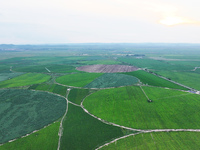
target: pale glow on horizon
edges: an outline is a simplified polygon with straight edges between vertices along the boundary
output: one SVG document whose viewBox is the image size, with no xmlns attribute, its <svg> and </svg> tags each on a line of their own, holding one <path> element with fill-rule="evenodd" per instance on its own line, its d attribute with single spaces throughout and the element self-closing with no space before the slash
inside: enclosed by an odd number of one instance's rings
<svg viewBox="0 0 200 150">
<path fill-rule="evenodd" d="M 165 18 L 160 20 L 159 23 L 163 24 L 164 25 L 171 26 L 181 24 L 188 24 L 193 23 L 193 22 L 187 19 L 182 18 L 182 17 L 173 16 L 171 17 L 165 17 Z"/>
<path fill-rule="evenodd" d="M 199 10 L 200 1 L 193 0 L 189 1 L 173 0 L 144 0 L 140 1 L 136 0 L 72 0 L 74 1 L 66 0 L 18 0 L 20 1 L 12 0 L 1 0 L 0 11 L 0 43 L 16 43 L 18 44 L 23 43 L 27 44 L 32 43 L 68 43 L 101 42 L 103 43 L 116 42 L 128 43 L 135 42 L 199 42 L 200 26 L 200 8 Z"/>
</svg>

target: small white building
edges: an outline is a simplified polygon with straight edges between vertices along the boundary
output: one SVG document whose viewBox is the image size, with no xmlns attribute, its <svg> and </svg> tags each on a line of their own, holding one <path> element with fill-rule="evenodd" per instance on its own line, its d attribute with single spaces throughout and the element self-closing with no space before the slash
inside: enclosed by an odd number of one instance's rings
<svg viewBox="0 0 200 150">
<path fill-rule="evenodd" d="M 197 91 L 196 94 L 200 94 L 200 91 Z"/>
</svg>

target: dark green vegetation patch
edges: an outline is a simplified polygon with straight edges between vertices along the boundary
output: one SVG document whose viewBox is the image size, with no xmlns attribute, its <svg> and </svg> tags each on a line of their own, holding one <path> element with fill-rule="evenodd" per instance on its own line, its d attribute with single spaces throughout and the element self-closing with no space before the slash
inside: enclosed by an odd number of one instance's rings
<svg viewBox="0 0 200 150">
<path fill-rule="evenodd" d="M 82 108 L 69 104 L 69 107 L 68 112 L 63 125 L 64 130 L 63 133 L 61 140 L 61 145 L 60 149 L 63 150 L 89 150 L 94 149 L 107 141 L 110 141 L 111 139 L 119 137 L 124 135 L 126 130 L 121 129 L 121 128 L 105 124 L 98 120 L 92 117 L 83 111 Z"/>
<path fill-rule="evenodd" d="M 70 91 L 68 96 L 68 100 L 76 104 L 80 105 L 82 101 L 85 97 L 91 93 L 95 92 L 93 91 L 95 90 L 85 89 L 73 89 L 71 90 Z"/>
<path fill-rule="evenodd" d="M 5 143 L 4 145 L 0 146 L 0 150 L 56 150 L 58 145 L 58 132 L 60 124 L 60 122 L 56 122 L 51 125 L 26 137 L 18 139 L 16 141 L 9 143 Z"/>
<path fill-rule="evenodd" d="M 0 73 L 0 81 L 2 81 L 6 80 L 11 79 L 18 76 L 24 74 L 22 73 Z"/>
<path fill-rule="evenodd" d="M 199 111 L 200 103 L 200 95 L 175 90 L 159 88 L 155 87 L 142 87 L 147 95 L 153 102 L 149 104 L 141 88 L 136 86 L 128 87 L 117 88 L 111 89 L 101 90 L 94 93 L 86 98 L 83 104 L 88 111 L 96 116 L 105 120 L 111 122 L 121 125 L 138 129 L 200 129 L 200 115 Z"/>
<path fill-rule="evenodd" d="M 27 73 L 16 77 L 9 80 L 4 81 L 0 82 L 0 88 L 4 88 L 13 87 L 25 86 L 35 84 L 41 83 L 47 81 L 51 78 L 49 75 L 42 74 L 32 73 Z"/>
<path fill-rule="evenodd" d="M 61 95 L 65 97 L 66 96 L 67 88 L 67 87 L 55 84 L 48 84 L 44 83 L 42 84 L 36 84 L 29 87 L 29 89 L 40 90 L 42 91 L 46 91 L 54 93 Z"/>
<path fill-rule="evenodd" d="M 0 143 L 2 143 L 6 142 L 15 138 L 20 138 L 18 137 L 23 136 L 35 130 L 37 130 L 43 128 L 44 126 L 49 124 L 55 121 L 60 118 L 64 114 L 66 107 L 66 101 L 64 98 L 56 96 L 52 94 L 49 94 L 45 92 L 25 90 L 13 89 L 5 89 L 0 91 L 0 134 Z"/>
<path fill-rule="evenodd" d="M 189 90 L 183 87 L 178 85 L 166 80 L 161 78 L 157 76 L 142 70 L 137 71 L 124 73 L 125 74 L 134 76 L 138 78 L 142 83 L 154 86 L 162 87 L 166 87 L 176 89 L 187 90 Z"/>
<path fill-rule="evenodd" d="M 76 74 L 71 74 L 59 77 L 56 80 L 57 82 L 62 84 L 76 87 L 83 87 L 85 86 L 91 82 L 95 79 L 102 75 L 102 73 L 78 73 Z"/>
<path fill-rule="evenodd" d="M 122 139 L 116 142 L 102 148 L 102 150 L 126 150 L 124 149 L 133 150 L 180 150 L 195 150 L 199 149 L 200 145 L 200 133 L 198 132 L 159 132 L 155 133 L 144 133 L 133 136 L 127 137 L 129 138 Z"/>
<path fill-rule="evenodd" d="M 135 77 L 123 74 L 109 73 L 105 73 L 107 74 L 104 74 L 87 85 L 84 87 L 89 88 L 100 88 L 115 87 L 131 85 L 138 83 L 140 81 Z"/>
</svg>

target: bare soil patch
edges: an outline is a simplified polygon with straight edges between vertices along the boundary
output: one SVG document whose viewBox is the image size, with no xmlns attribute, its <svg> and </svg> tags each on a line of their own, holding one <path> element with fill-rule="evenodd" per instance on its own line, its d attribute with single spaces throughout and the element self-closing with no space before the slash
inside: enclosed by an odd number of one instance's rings
<svg viewBox="0 0 200 150">
<path fill-rule="evenodd" d="M 90 72 L 101 73 L 109 73 L 124 72 L 130 72 L 138 70 L 138 68 L 133 66 L 121 65 L 90 65 L 86 66 L 83 66 L 75 68 L 80 71 Z"/>
</svg>

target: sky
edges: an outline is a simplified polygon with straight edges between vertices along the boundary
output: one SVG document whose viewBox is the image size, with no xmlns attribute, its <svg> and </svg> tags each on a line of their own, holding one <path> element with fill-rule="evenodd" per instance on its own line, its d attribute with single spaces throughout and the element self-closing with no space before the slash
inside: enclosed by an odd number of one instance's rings
<svg viewBox="0 0 200 150">
<path fill-rule="evenodd" d="M 0 44 L 48 44 L 71 43 L 200 43 L 200 8 L 199 10 L 200 0 L 139 0 L 61 0 L 0 0 Z"/>
</svg>

